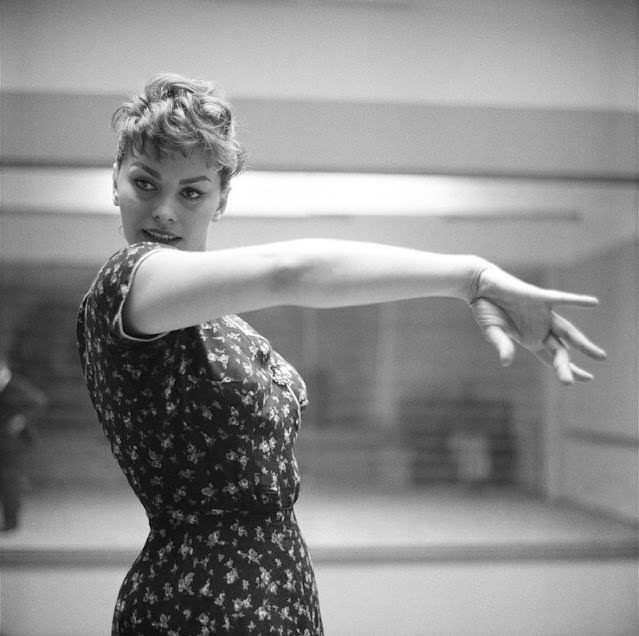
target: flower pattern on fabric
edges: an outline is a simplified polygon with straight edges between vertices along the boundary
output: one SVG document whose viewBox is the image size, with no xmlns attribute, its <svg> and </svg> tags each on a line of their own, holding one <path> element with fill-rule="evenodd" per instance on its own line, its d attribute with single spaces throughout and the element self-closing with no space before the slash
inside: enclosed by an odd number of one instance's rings
<svg viewBox="0 0 639 636">
<path fill-rule="evenodd" d="M 114 613 L 113 634 L 299 634 L 314 636 L 323 634 L 312 564 L 292 508 L 299 495 L 300 475 L 293 451 L 307 397 L 305 384 L 295 369 L 264 338 L 238 316 L 229 315 L 192 327 L 144 338 L 125 333 L 121 315 L 137 266 L 157 249 L 174 249 L 151 243 L 139 243 L 119 251 L 104 264 L 81 304 L 77 326 L 78 348 L 91 399 L 114 456 L 149 517 L 150 531 L 147 542 L 123 582 Z"/>
</svg>

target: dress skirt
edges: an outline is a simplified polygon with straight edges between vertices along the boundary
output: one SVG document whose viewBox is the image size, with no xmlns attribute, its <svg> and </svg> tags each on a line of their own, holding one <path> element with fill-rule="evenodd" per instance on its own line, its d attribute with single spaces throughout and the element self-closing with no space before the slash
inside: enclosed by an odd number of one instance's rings
<svg viewBox="0 0 639 636">
<path fill-rule="evenodd" d="M 246 635 L 270 634 L 304 636 L 321 636 L 323 632 L 316 585 L 311 561 L 294 512 L 291 508 L 269 512 L 216 510 L 194 519 L 170 520 L 151 518 L 149 535 L 142 551 L 127 574 L 120 590 L 114 614 L 112 632 L 114 636 L 166 634 L 188 636 L 219 634 Z"/>
</svg>

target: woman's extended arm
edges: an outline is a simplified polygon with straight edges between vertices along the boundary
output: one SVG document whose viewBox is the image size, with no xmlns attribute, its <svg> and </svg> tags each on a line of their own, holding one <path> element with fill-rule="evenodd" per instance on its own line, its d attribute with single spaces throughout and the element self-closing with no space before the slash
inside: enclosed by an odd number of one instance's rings
<svg viewBox="0 0 639 636">
<path fill-rule="evenodd" d="M 124 311 L 125 328 L 133 333 L 152 334 L 190 326 L 229 313 L 238 313 L 277 305 L 294 305 L 310 307 L 332 307 L 358 305 L 421 297 L 444 296 L 460 298 L 471 304 L 476 319 L 485 336 L 498 350 L 503 364 L 509 364 L 514 354 L 513 339 L 546 361 L 557 366 L 560 380 L 568 382 L 592 377 L 571 364 L 563 345 L 572 344 L 591 357 L 602 358 L 605 354 L 564 319 L 553 313 L 552 307 L 560 302 L 592 307 L 597 301 L 592 297 L 545 290 L 525 283 L 479 257 L 467 255 L 447 255 L 379 244 L 327 239 L 302 239 L 248 247 L 206 252 L 188 252 L 176 250 L 159 250 L 140 263 Z"/>
<path fill-rule="evenodd" d="M 271 306 L 292 305 L 311 307 L 332 307 L 367 304 L 402 299 L 431 296 L 451 296 L 469 300 L 472 282 L 486 261 L 475 257 L 437 254 L 379 244 L 326 239 L 301 239 L 218 251 L 190 252 L 175 250 L 160 250 L 143 261 L 137 271 L 125 310 L 125 324 L 140 333 L 156 333 L 199 323 L 229 313 L 239 313 Z"/>
</svg>

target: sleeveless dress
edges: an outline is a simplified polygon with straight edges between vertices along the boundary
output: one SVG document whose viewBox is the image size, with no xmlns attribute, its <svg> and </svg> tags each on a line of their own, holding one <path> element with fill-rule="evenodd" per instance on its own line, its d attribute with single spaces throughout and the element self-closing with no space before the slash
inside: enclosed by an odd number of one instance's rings
<svg viewBox="0 0 639 636">
<path fill-rule="evenodd" d="M 307 396 L 303 378 L 262 337 L 238 316 L 230 315 L 195 326 L 145 338 L 132 337 L 122 330 L 122 308 L 138 265 L 157 249 L 175 249 L 152 243 L 138 243 L 115 253 L 101 269 L 80 306 L 77 327 L 78 348 L 91 399 L 114 456 L 148 515 L 150 531 L 144 547 L 125 577 L 115 606 L 112 635 L 285 634 L 315 636 L 323 634 L 316 585 L 311 560 L 292 508 L 299 495 L 300 477 L 293 450 Z"/>
</svg>

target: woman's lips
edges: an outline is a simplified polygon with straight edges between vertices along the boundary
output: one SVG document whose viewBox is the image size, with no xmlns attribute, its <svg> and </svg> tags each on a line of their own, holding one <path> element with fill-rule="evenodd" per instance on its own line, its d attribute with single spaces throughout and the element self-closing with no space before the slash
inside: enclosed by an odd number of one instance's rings
<svg viewBox="0 0 639 636">
<path fill-rule="evenodd" d="M 182 238 L 173 234 L 152 229 L 142 229 L 143 235 L 153 242 L 157 242 L 169 245 L 172 245 L 178 242 Z"/>
</svg>

